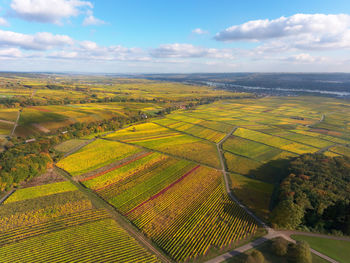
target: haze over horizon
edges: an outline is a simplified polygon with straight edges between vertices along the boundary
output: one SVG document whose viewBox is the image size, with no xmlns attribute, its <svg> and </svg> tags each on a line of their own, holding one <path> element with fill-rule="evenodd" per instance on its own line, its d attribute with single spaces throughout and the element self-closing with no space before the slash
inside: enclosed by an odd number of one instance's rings
<svg viewBox="0 0 350 263">
<path fill-rule="evenodd" d="M 177 1 L 173 3 L 155 0 L 145 1 L 124 1 L 40 0 L 0 0 L 0 71 L 21 71 L 101 73 L 150 73 L 235 72 L 350 72 L 350 60 L 348 54 L 350 46 L 350 5 L 345 0 L 323 1 L 312 0 L 307 2 L 299 0 L 291 2 L 270 0 L 266 1 L 249 0 L 238 4 L 228 0 L 213 1 Z"/>
</svg>

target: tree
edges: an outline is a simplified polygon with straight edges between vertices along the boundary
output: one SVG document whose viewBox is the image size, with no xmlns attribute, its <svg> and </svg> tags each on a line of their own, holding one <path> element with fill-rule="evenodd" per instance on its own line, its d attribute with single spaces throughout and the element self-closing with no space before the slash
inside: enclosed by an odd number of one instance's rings
<svg viewBox="0 0 350 263">
<path fill-rule="evenodd" d="M 275 239 L 272 244 L 272 249 L 274 253 L 278 256 L 285 256 L 287 254 L 288 250 L 288 241 L 280 237 L 279 237 Z"/>
<path fill-rule="evenodd" d="M 293 244 L 289 247 L 288 252 L 288 258 L 290 262 L 297 263 L 312 263 L 312 256 L 310 250 L 309 244 L 307 242 L 303 241 L 299 241 L 295 244 Z"/>
<path fill-rule="evenodd" d="M 292 229 L 293 229 L 299 225 L 302 221 L 302 219 L 304 215 L 304 208 L 294 203 L 289 199 L 287 199 L 282 201 L 276 206 L 271 215 L 271 223 L 281 228 Z"/>
</svg>

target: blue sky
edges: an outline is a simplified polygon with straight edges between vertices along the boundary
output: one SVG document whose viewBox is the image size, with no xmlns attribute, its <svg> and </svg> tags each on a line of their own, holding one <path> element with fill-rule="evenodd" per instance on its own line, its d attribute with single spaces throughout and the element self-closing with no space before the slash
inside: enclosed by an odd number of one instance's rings
<svg viewBox="0 0 350 263">
<path fill-rule="evenodd" d="M 82 0 L 0 0 L 0 71 L 61 71 L 117 73 L 192 72 L 287 71 L 292 72 L 350 72 L 350 3 L 344 0 L 264 1 L 251 0 L 241 1 L 228 0 L 206 1 L 177 0 L 175 1 L 137 0 L 120 1 L 110 0 L 88 1 Z"/>
</svg>

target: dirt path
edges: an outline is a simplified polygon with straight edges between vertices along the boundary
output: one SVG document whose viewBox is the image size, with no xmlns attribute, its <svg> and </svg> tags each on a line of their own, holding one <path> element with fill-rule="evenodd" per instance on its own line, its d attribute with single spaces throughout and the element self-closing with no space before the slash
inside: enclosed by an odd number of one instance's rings
<svg viewBox="0 0 350 263">
<path fill-rule="evenodd" d="M 43 126 L 38 123 L 34 123 L 31 125 L 40 131 L 44 133 L 49 133 L 50 131 L 50 130 Z"/>
<path fill-rule="evenodd" d="M 16 191 L 13 189 L 11 190 L 7 193 L 6 194 L 6 195 L 1 198 L 0 201 L 0 205 L 8 198 Z"/>
<path fill-rule="evenodd" d="M 13 125 L 16 123 L 12 121 L 4 120 L 0 119 L 0 122 L 3 123 Z"/>
<path fill-rule="evenodd" d="M 76 152 L 85 146 L 91 143 L 97 139 L 95 138 L 93 139 L 91 139 L 76 147 L 70 151 L 64 154 L 64 157 L 67 157 L 72 154 Z"/>
<path fill-rule="evenodd" d="M 15 130 L 18 125 L 18 122 L 20 118 L 21 113 L 21 109 L 20 111 L 19 109 L 18 114 L 16 121 L 15 121 L 13 129 L 10 135 L 12 137 L 13 137 Z"/>
<path fill-rule="evenodd" d="M 222 145 L 236 130 L 239 127 L 234 127 L 220 142 L 216 144 L 222 169 L 222 171 L 224 178 L 225 188 L 231 199 L 241 207 L 251 216 L 263 227 L 268 231 L 268 226 L 259 218 L 255 215 L 233 195 L 230 188 L 229 181 L 227 173 L 228 173 L 227 170 L 224 159 Z"/>
<path fill-rule="evenodd" d="M 306 127 L 308 127 L 312 128 L 312 126 L 316 125 L 324 121 L 325 117 L 325 113 L 324 115 L 323 113 L 319 121 L 316 122 L 310 125 L 306 125 Z"/>
<path fill-rule="evenodd" d="M 336 146 L 339 144 L 332 144 L 334 145 L 327 146 L 323 148 L 322 148 L 315 153 L 323 153 L 327 151 L 331 148 Z"/>
</svg>

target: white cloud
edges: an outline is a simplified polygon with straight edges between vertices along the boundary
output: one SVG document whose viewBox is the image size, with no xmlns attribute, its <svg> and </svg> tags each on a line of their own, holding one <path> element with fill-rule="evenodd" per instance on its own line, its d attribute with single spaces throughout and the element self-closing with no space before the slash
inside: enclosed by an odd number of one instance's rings
<svg viewBox="0 0 350 263">
<path fill-rule="evenodd" d="M 230 27 L 216 34 L 215 39 L 219 41 L 224 41 L 228 42 L 245 40 L 262 42 L 264 44 L 258 47 L 257 51 L 262 52 L 267 52 L 272 51 L 276 52 L 296 50 L 312 50 L 316 49 L 320 50 L 350 48 L 350 15 L 344 14 L 333 15 L 317 14 L 298 14 L 288 17 L 283 17 L 273 20 L 256 20 L 247 22 L 243 24 Z"/>
<path fill-rule="evenodd" d="M 251 40 L 259 40 L 284 37 L 289 36 L 296 36 L 306 34 L 314 34 L 322 36 L 341 34 L 349 30 L 350 24 L 350 16 L 345 14 L 332 15 L 318 14 L 297 14 L 290 17 L 283 17 L 273 20 L 255 20 L 247 22 L 243 24 L 230 27 L 216 34 L 215 39 L 222 41 Z"/>
<path fill-rule="evenodd" d="M 9 24 L 7 20 L 1 17 L 0 18 L 0 26 L 9 26 Z"/>
<path fill-rule="evenodd" d="M 0 58 L 18 58 L 23 57 L 21 50 L 20 50 L 17 48 L 9 48 L 5 49 L 0 49 Z"/>
<path fill-rule="evenodd" d="M 207 34 L 210 33 L 206 30 L 204 30 L 200 28 L 197 28 L 191 31 L 193 32 L 191 33 L 199 35 Z"/>
<path fill-rule="evenodd" d="M 90 14 L 84 19 L 83 24 L 84 26 L 97 25 L 101 25 L 106 24 L 106 22 L 95 17 L 91 14 Z"/>
<path fill-rule="evenodd" d="M 76 16 L 83 12 L 84 12 L 83 8 L 93 8 L 92 3 L 88 1 L 72 0 L 12 0 L 10 7 L 14 10 L 15 15 L 29 21 L 41 22 L 46 23 L 50 23 L 61 24 L 63 19 Z"/>
<path fill-rule="evenodd" d="M 40 50 L 44 50 L 51 49 L 57 47 L 61 47 L 67 45 L 73 45 L 74 41 L 68 36 L 64 35 L 54 35 L 50 33 L 44 32 L 40 32 L 33 35 L 17 33 L 16 32 L 0 30 L 0 46 L 14 47 L 18 47 L 24 49 Z"/>
<path fill-rule="evenodd" d="M 228 49 L 222 49 L 208 48 L 198 47 L 191 44 L 183 44 L 175 43 L 173 44 L 165 44 L 161 45 L 157 48 L 150 51 L 151 56 L 158 58 L 201 58 L 206 57 L 213 58 L 232 59 L 234 58 L 233 51 Z"/>
<path fill-rule="evenodd" d="M 296 54 L 281 60 L 283 60 L 288 62 L 303 63 L 310 63 L 319 62 L 323 62 L 327 59 L 324 57 L 319 57 L 313 56 L 307 53 L 303 53 L 299 54 Z"/>
</svg>

